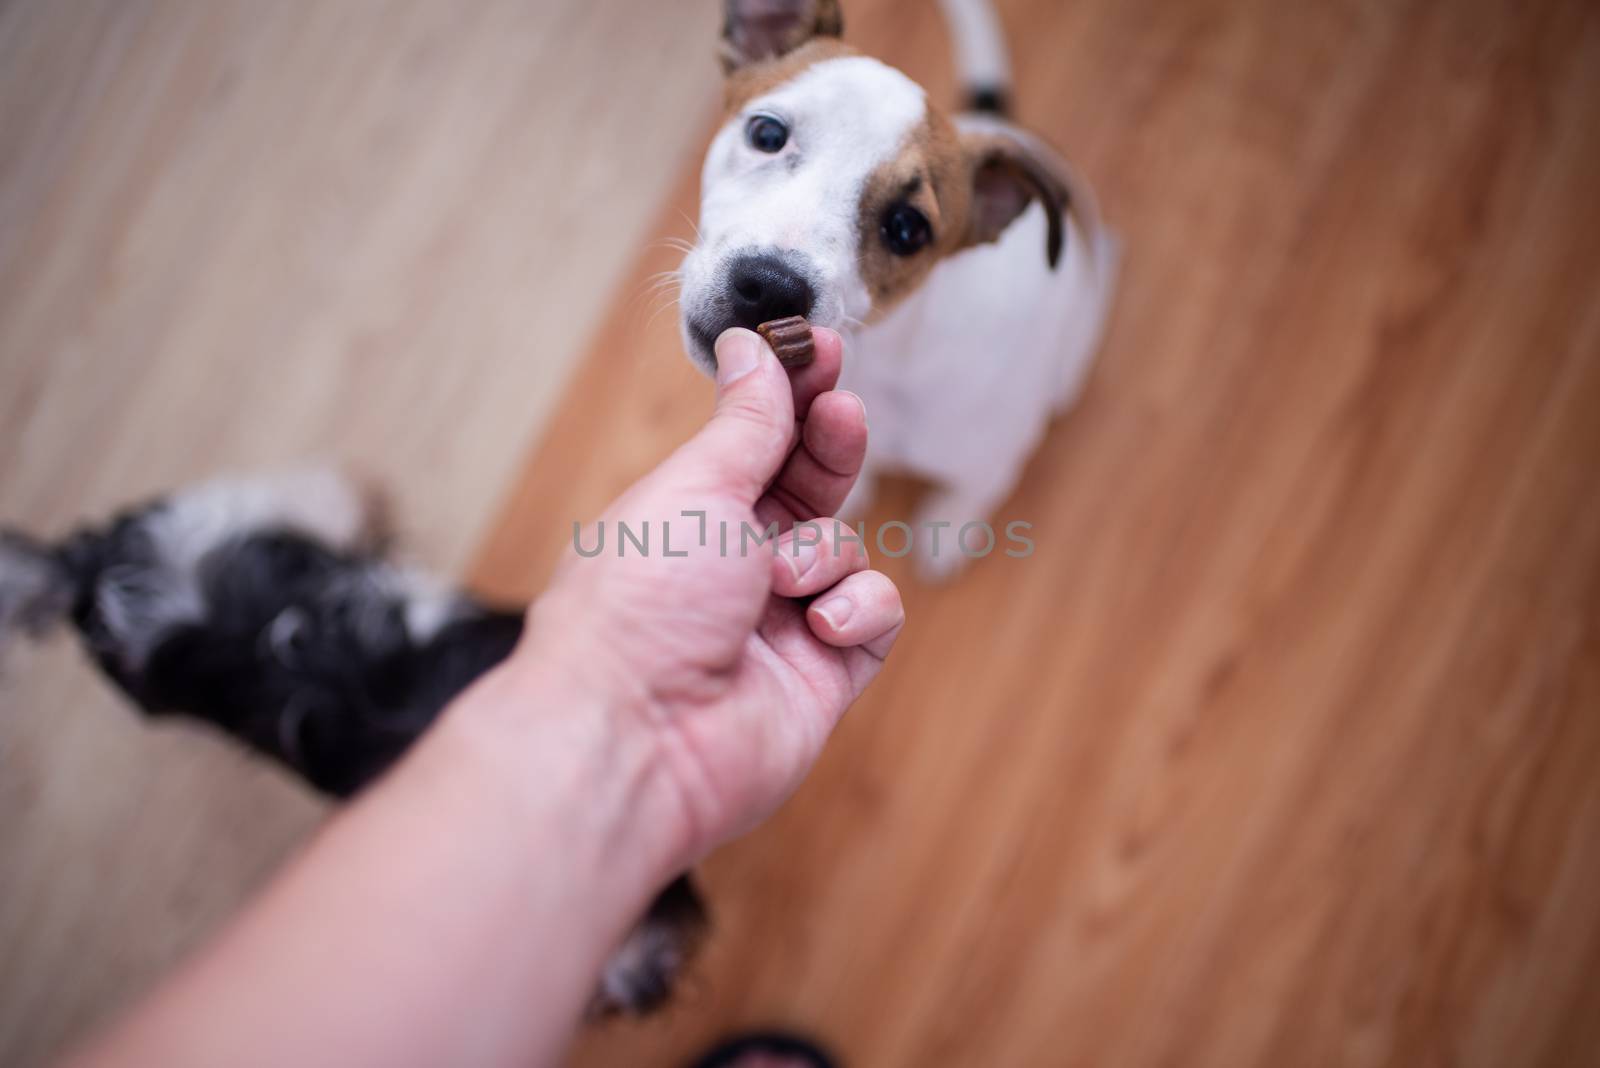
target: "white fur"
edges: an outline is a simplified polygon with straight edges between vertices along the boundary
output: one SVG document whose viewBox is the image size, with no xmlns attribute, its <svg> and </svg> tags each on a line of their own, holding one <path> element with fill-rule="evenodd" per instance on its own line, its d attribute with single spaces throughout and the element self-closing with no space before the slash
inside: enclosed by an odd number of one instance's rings
<svg viewBox="0 0 1600 1068">
<path fill-rule="evenodd" d="M 936 484 L 912 522 L 920 532 L 926 523 L 947 522 L 952 533 L 967 522 L 987 520 L 1013 489 L 1053 415 L 1071 405 L 1091 367 L 1109 305 L 1115 270 L 1115 244 L 1103 235 L 1092 237 L 1074 222 L 1057 273 L 1048 273 L 1043 262 L 1046 222 L 1043 208 L 1035 203 L 995 243 L 961 253 L 938 265 L 923 286 L 882 321 L 855 333 L 848 342 L 840 386 L 862 396 L 872 428 L 866 465 L 840 515 L 859 518 L 869 504 L 877 475 L 887 471 L 910 472 Z M 924 578 L 945 578 L 961 566 L 965 557 L 945 546 L 934 556 L 931 539 L 919 537 L 915 546 Z"/>
<path fill-rule="evenodd" d="M 382 582 L 387 593 L 403 603 L 403 616 L 407 633 L 413 642 L 427 643 L 445 626 L 459 618 L 470 609 L 470 604 L 449 584 L 434 574 L 408 567 L 385 566 L 382 570 Z"/>
<path fill-rule="evenodd" d="M 0 650 L 4 649 L 8 636 L 15 631 L 40 635 L 70 611 L 73 591 L 69 580 L 47 555 L 32 545 L 12 540 L 0 532 Z"/>
<path fill-rule="evenodd" d="M 870 57 L 850 57 L 823 61 L 750 103 L 724 126 L 712 142 L 703 169 L 699 241 L 684 262 L 682 272 L 684 321 L 705 316 L 725 288 L 727 263 L 740 253 L 778 250 L 798 256 L 818 297 L 810 318 L 823 325 L 842 325 L 867 316 L 872 298 L 859 272 L 859 202 L 868 177 L 881 165 L 895 157 L 926 115 L 925 91 L 902 73 Z M 748 146 L 745 137 L 747 122 L 755 114 L 771 114 L 789 125 L 789 141 L 779 153 L 766 155 Z M 704 365 L 710 366 L 710 354 L 685 330 L 686 346 Z"/>
<path fill-rule="evenodd" d="M 138 668 L 174 627 L 202 620 L 206 611 L 197 570 L 206 556 L 217 547 L 261 529 L 282 528 L 306 533 L 337 549 L 353 548 L 366 531 L 364 499 L 352 484 L 333 471 L 316 471 L 248 480 L 215 480 L 186 491 L 157 506 L 142 522 L 156 560 L 151 567 L 138 562 L 108 568 L 96 590 L 96 605 L 129 668 Z"/>
<path fill-rule="evenodd" d="M 1045 261 L 1047 221 L 1044 208 L 1036 201 L 992 244 L 979 245 L 941 261 L 919 289 L 880 321 L 851 334 L 840 384 L 863 397 L 872 429 L 866 466 L 841 514 L 857 518 L 869 504 L 876 475 L 885 471 L 907 471 L 936 483 L 914 523 L 950 522 L 953 530 L 968 522 L 988 519 L 1013 489 L 1053 415 L 1072 405 L 1092 365 L 1113 297 L 1118 254 L 1115 239 L 1101 226 L 1091 193 L 1042 142 L 996 119 L 961 117 L 961 127 L 1016 137 L 1061 174 L 1073 197 L 1062 258 L 1053 272 Z M 926 577 L 945 577 L 960 566 L 965 557 L 945 548 L 934 558 L 930 539 L 918 538 L 919 562 Z"/>
<path fill-rule="evenodd" d="M 674 980 L 687 964 L 689 949 L 681 929 L 675 924 L 648 916 L 632 929 L 621 945 L 606 962 L 601 974 L 596 1008 L 636 1009 L 640 986 L 652 986 Z"/>
</svg>

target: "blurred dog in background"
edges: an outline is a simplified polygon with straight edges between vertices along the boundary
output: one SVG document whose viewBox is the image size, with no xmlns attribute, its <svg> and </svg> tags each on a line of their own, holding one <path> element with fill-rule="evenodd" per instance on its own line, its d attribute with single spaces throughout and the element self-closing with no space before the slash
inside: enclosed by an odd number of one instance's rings
<svg viewBox="0 0 1600 1068">
<path fill-rule="evenodd" d="M 524 610 L 487 605 L 427 574 L 389 562 L 376 498 L 330 471 L 275 478 L 213 481 L 127 511 L 105 525 L 84 527 L 53 546 L 14 532 L 0 532 L 0 643 L 10 633 L 43 634 L 70 622 L 99 668 L 147 714 L 184 716 L 209 722 L 279 762 L 324 794 L 347 799 L 387 769 L 464 688 L 509 655 L 522 634 Z M 684 876 L 666 888 L 605 968 L 594 1004 L 597 1011 L 646 1011 L 663 1003 L 706 928 L 706 913 L 694 887 Z"/>
</svg>

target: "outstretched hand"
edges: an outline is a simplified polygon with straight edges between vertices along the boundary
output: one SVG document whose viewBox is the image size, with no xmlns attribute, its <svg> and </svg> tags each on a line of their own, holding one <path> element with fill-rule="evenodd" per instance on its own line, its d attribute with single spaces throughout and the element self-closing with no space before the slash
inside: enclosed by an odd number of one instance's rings
<svg viewBox="0 0 1600 1068">
<path fill-rule="evenodd" d="M 658 887 L 713 846 L 759 822 L 795 789 L 844 711 L 878 671 L 903 622 L 899 592 L 868 565 L 861 545 L 828 535 L 808 553 L 794 554 L 796 523 L 829 515 L 844 498 L 862 464 L 867 428 L 859 399 L 833 389 L 842 360 L 838 335 L 818 329 L 815 364 L 789 378 L 756 334 L 733 330 L 718 340 L 718 405 L 703 430 L 607 509 L 603 522 L 650 529 L 648 551 L 574 553 L 532 609 L 519 650 L 460 697 L 393 771 L 333 820 L 244 916 L 80 1059 L 88 1065 L 342 1062 L 377 1065 L 555 1063 L 605 961 Z M 741 548 L 741 532 L 770 524 L 786 534 L 776 554 L 769 545 Z"/>
</svg>

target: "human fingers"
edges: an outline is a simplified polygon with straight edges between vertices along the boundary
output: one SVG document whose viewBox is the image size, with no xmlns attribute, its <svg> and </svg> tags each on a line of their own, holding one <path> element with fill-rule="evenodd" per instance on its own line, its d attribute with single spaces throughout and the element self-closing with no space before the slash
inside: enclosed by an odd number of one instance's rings
<svg viewBox="0 0 1600 1068">
<path fill-rule="evenodd" d="M 812 402 L 819 396 L 835 388 L 842 369 L 842 338 L 835 331 L 822 327 L 812 327 L 814 360 L 806 366 L 789 372 L 797 420 L 807 420 Z"/>
<path fill-rule="evenodd" d="M 791 382 L 769 347 L 752 331 L 735 328 L 724 332 L 715 343 L 717 398 L 713 415 L 695 436 L 678 449 L 666 467 L 675 475 L 693 480 L 698 488 L 722 491 L 752 506 L 773 479 L 788 456 L 796 435 Z"/>
<path fill-rule="evenodd" d="M 899 591 L 888 577 L 880 572 L 868 570 L 851 573 L 818 597 L 807 609 L 807 624 L 813 635 L 826 644 L 840 648 L 859 647 L 880 660 L 887 655 L 904 622 L 904 610 Z"/>
<path fill-rule="evenodd" d="M 776 520 L 784 524 L 832 514 L 844 500 L 860 472 L 865 455 L 868 435 L 864 407 L 856 395 L 836 390 L 819 395 L 812 404 L 809 416 L 801 426 L 801 444 L 792 452 L 757 507 L 757 515 L 764 523 Z"/>
<path fill-rule="evenodd" d="M 869 567 L 868 554 L 863 542 L 850 527 L 837 520 L 829 518 L 798 524 L 777 542 L 772 569 L 772 592 L 782 597 L 807 597 L 829 589 L 845 577 Z"/>
</svg>

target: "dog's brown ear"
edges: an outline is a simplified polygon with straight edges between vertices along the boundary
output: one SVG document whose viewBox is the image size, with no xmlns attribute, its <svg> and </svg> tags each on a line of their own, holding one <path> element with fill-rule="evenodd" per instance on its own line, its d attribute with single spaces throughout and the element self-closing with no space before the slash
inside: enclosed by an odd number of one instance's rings
<svg viewBox="0 0 1600 1068">
<path fill-rule="evenodd" d="M 729 72 L 749 64 L 777 58 L 790 52 L 817 36 L 841 37 L 843 26 L 839 0 L 726 0 L 724 31 L 721 56 L 725 70 Z"/>
<path fill-rule="evenodd" d="M 972 177 L 972 196 L 966 244 L 970 245 L 995 241 L 1036 198 L 1043 205 L 1047 218 L 1046 259 L 1052 270 L 1059 262 L 1065 235 L 1064 216 L 1069 207 L 1070 197 L 1064 179 L 1030 141 L 1001 130 L 962 133 L 962 141 Z"/>
</svg>

